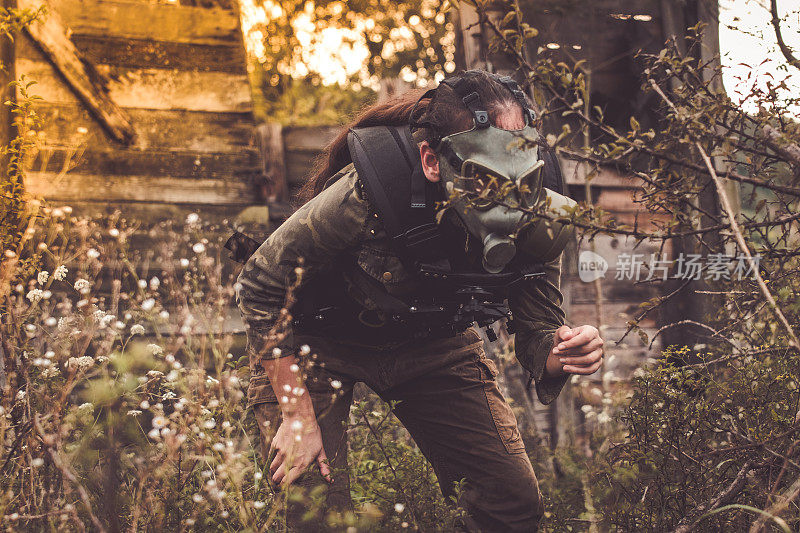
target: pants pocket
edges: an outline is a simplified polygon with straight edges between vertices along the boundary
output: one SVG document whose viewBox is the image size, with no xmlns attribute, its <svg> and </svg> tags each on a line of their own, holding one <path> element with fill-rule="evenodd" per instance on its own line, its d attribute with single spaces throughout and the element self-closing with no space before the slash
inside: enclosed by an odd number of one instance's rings
<svg viewBox="0 0 800 533">
<path fill-rule="evenodd" d="M 498 373 L 497 367 L 492 360 L 482 357 L 478 362 L 481 368 L 482 379 L 487 403 L 499 437 L 508 453 L 525 453 L 525 447 L 517 423 L 515 416 L 510 406 L 505 400 L 496 383 L 495 378 Z"/>
</svg>

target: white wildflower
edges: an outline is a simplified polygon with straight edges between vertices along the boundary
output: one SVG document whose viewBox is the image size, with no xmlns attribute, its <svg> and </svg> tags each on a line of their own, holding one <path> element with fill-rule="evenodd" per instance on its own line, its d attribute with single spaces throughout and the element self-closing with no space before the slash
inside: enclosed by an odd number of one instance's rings
<svg viewBox="0 0 800 533">
<path fill-rule="evenodd" d="M 265 507 L 265 502 L 258 500 L 253 502 L 253 507 L 256 509 L 261 509 Z"/>
<path fill-rule="evenodd" d="M 195 253 L 199 254 L 203 253 L 206 249 L 204 244 L 202 243 L 197 243 L 193 245 L 192 249 Z"/>
<path fill-rule="evenodd" d="M 163 348 L 156 344 L 152 344 L 152 343 L 147 345 L 147 349 L 152 353 L 150 354 L 157 356 L 163 354 Z"/>
<path fill-rule="evenodd" d="M 80 371 L 90 368 L 94 363 L 94 359 L 89 356 L 83 356 L 79 357 L 70 357 L 68 360 L 68 368 L 74 368 Z"/>
<path fill-rule="evenodd" d="M 49 350 L 45 352 L 44 356 L 49 359 L 51 359 L 55 356 L 55 352 L 51 350 Z"/>
<path fill-rule="evenodd" d="M 300 355 L 304 355 L 302 356 L 308 355 L 311 351 L 311 349 L 309 345 L 305 344 L 300 347 Z"/>
<path fill-rule="evenodd" d="M 342 385 L 341 381 L 337 380 L 332 380 L 330 384 L 334 389 L 340 389 Z"/>
<path fill-rule="evenodd" d="M 44 460 L 41 458 L 37 458 L 39 457 L 32 459 L 31 464 L 32 466 L 37 468 L 40 467 L 44 465 Z"/>
<path fill-rule="evenodd" d="M 42 294 L 42 298 L 46 300 L 50 298 L 52 296 L 52 292 L 49 290 L 44 290 Z"/>
<path fill-rule="evenodd" d="M 170 315 L 168 311 L 167 310 L 163 310 L 159 313 L 159 317 L 163 320 L 167 320 L 168 319 Z"/>
<path fill-rule="evenodd" d="M 168 424 L 168 420 L 166 417 L 162 416 L 157 416 L 152 419 L 152 427 L 160 429 L 164 427 Z"/>
<path fill-rule="evenodd" d="M 127 415 L 130 416 L 137 416 L 141 415 L 142 411 L 140 410 L 134 409 L 132 409 L 127 411 Z"/>
<path fill-rule="evenodd" d="M 74 284 L 74 289 L 80 292 L 90 288 L 90 282 L 82 278 L 79 278 Z"/>
<path fill-rule="evenodd" d="M 51 366 L 42 371 L 41 376 L 44 379 L 48 379 L 56 377 L 59 375 L 59 371 L 57 367 Z"/>
<path fill-rule="evenodd" d="M 200 503 L 203 501 L 203 497 L 199 493 L 195 493 L 194 495 L 193 493 L 192 499 L 194 502 L 199 504 Z"/>
<path fill-rule="evenodd" d="M 160 281 L 159 278 L 154 276 L 150 279 L 149 284 L 151 289 L 154 290 L 158 289 L 160 285 Z"/>
<path fill-rule="evenodd" d="M 154 308 L 155 304 L 155 300 L 152 298 L 148 298 L 143 301 L 141 305 L 142 309 L 146 312 L 150 311 Z"/>
<path fill-rule="evenodd" d="M 144 410 L 146 410 L 150 408 L 150 405 L 148 401 L 147 400 L 143 400 L 140 404 L 140 408 Z"/>
<path fill-rule="evenodd" d="M 403 503 L 399 503 L 399 502 L 394 505 L 394 509 L 398 514 L 403 512 L 405 508 L 405 506 Z"/>
<path fill-rule="evenodd" d="M 100 254 L 96 249 L 92 248 L 87 251 L 87 255 L 90 259 L 94 259 L 99 258 Z"/>
<path fill-rule="evenodd" d="M 147 287 L 147 281 L 143 279 L 139 279 L 137 282 L 137 286 L 142 289 L 148 288 Z"/>
<path fill-rule="evenodd" d="M 109 231 L 109 235 L 115 238 L 119 236 L 120 235 L 120 231 L 116 228 L 111 228 Z"/>
<path fill-rule="evenodd" d="M 57 319 L 54 317 L 49 317 L 44 321 L 45 325 L 49 327 L 53 327 L 57 325 Z"/>
<path fill-rule="evenodd" d="M 216 422 L 213 418 L 204 422 L 203 427 L 206 429 L 212 429 L 216 426 Z"/>
<path fill-rule="evenodd" d="M 81 404 L 78 408 L 78 410 L 84 412 L 88 411 L 92 411 L 94 410 L 94 406 L 91 402 L 86 402 Z"/>
<path fill-rule="evenodd" d="M 49 272 L 47 271 L 42 271 L 37 275 L 37 280 L 40 285 L 44 285 L 47 281 L 49 278 Z"/>
<path fill-rule="evenodd" d="M 224 451 L 225 447 L 223 443 L 217 442 L 212 447 L 213 450 L 219 452 L 220 452 Z"/>
<path fill-rule="evenodd" d="M 55 280 L 62 281 L 66 278 L 68 271 L 67 267 L 64 265 L 59 265 L 55 270 L 53 274 L 53 277 Z"/>
<path fill-rule="evenodd" d="M 157 440 L 161 435 L 160 430 L 156 428 L 152 428 L 148 433 L 148 437 L 154 440 Z"/>
<path fill-rule="evenodd" d="M 190 263 L 188 259 L 186 258 L 181 258 L 180 260 L 180 264 L 182 268 L 186 268 L 188 267 Z"/>
<path fill-rule="evenodd" d="M 25 297 L 33 303 L 38 303 L 42 299 L 43 295 L 43 291 L 39 288 L 30 290 Z"/>
<path fill-rule="evenodd" d="M 187 216 L 186 221 L 186 223 L 190 225 L 195 224 L 201 219 L 197 213 L 191 213 Z"/>
</svg>

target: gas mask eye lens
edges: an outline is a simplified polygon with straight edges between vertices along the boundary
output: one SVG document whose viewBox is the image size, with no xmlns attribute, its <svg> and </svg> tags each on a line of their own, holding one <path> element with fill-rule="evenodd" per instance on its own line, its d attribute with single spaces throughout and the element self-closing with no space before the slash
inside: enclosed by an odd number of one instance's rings
<svg viewBox="0 0 800 533">
<path fill-rule="evenodd" d="M 480 210 L 485 210 L 494 206 L 503 195 L 503 189 L 508 187 L 509 180 L 481 166 L 470 162 L 465 163 L 461 175 L 456 179 L 455 187 L 470 203 L 470 207 Z"/>
<path fill-rule="evenodd" d="M 537 165 L 533 170 L 522 176 L 517 181 L 517 187 L 521 196 L 528 205 L 531 205 L 537 201 L 538 197 L 537 193 L 539 189 L 539 185 L 542 181 L 543 161 L 542 164 Z"/>
</svg>

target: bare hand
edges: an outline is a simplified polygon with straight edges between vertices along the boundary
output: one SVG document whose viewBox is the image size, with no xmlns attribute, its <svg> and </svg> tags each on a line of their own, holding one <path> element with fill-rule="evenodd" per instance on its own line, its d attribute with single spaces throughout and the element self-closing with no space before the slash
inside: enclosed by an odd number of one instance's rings
<svg viewBox="0 0 800 533">
<path fill-rule="evenodd" d="M 282 486 L 287 486 L 293 482 L 315 461 L 319 466 L 321 474 L 327 481 L 331 482 L 330 470 L 327 457 L 323 448 L 321 431 L 315 419 L 306 417 L 291 417 L 283 419 L 271 443 L 270 452 L 275 451 L 275 456 L 270 466 L 273 482 Z"/>
<path fill-rule="evenodd" d="M 564 373 L 588 375 L 597 371 L 601 365 L 604 352 L 603 347 L 604 342 L 596 327 L 589 325 L 585 325 L 572 328 L 563 324 L 555 333 L 553 347 L 549 355 L 547 367 L 549 371 L 557 369 Z"/>
</svg>

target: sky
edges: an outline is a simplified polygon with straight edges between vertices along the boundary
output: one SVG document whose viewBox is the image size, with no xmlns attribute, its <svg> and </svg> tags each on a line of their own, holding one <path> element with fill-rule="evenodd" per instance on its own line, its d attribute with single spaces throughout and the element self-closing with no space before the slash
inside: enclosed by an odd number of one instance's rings
<svg viewBox="0 0 800 533">
<path fill-rule="evenodd" d="M 800 70 L 792 67 L 778 68 L 787 64 L 778 47 L 768 8 L 770 0 L 720 0 L 720 45 L 724 69 L 723 74 L 726 91 L 734 100 L 739 101 L 741 93 L 746 92 L 753 81 L 745 81 L 751 69 L 743 64 L 752 66 L 754 82 L 764 86 L 772 74 L 777 80 L 789 76 L 788 82 L 795 96 L 800 96 Z M 779 15 L 786 18 L 781 27 L 786 44 L 795 51 L 794 55 L 800 59 L 800 0 L 778 0 Z M 729 27 L 734 25 L 739 29 L 733 29 Z"/>
</svg>

